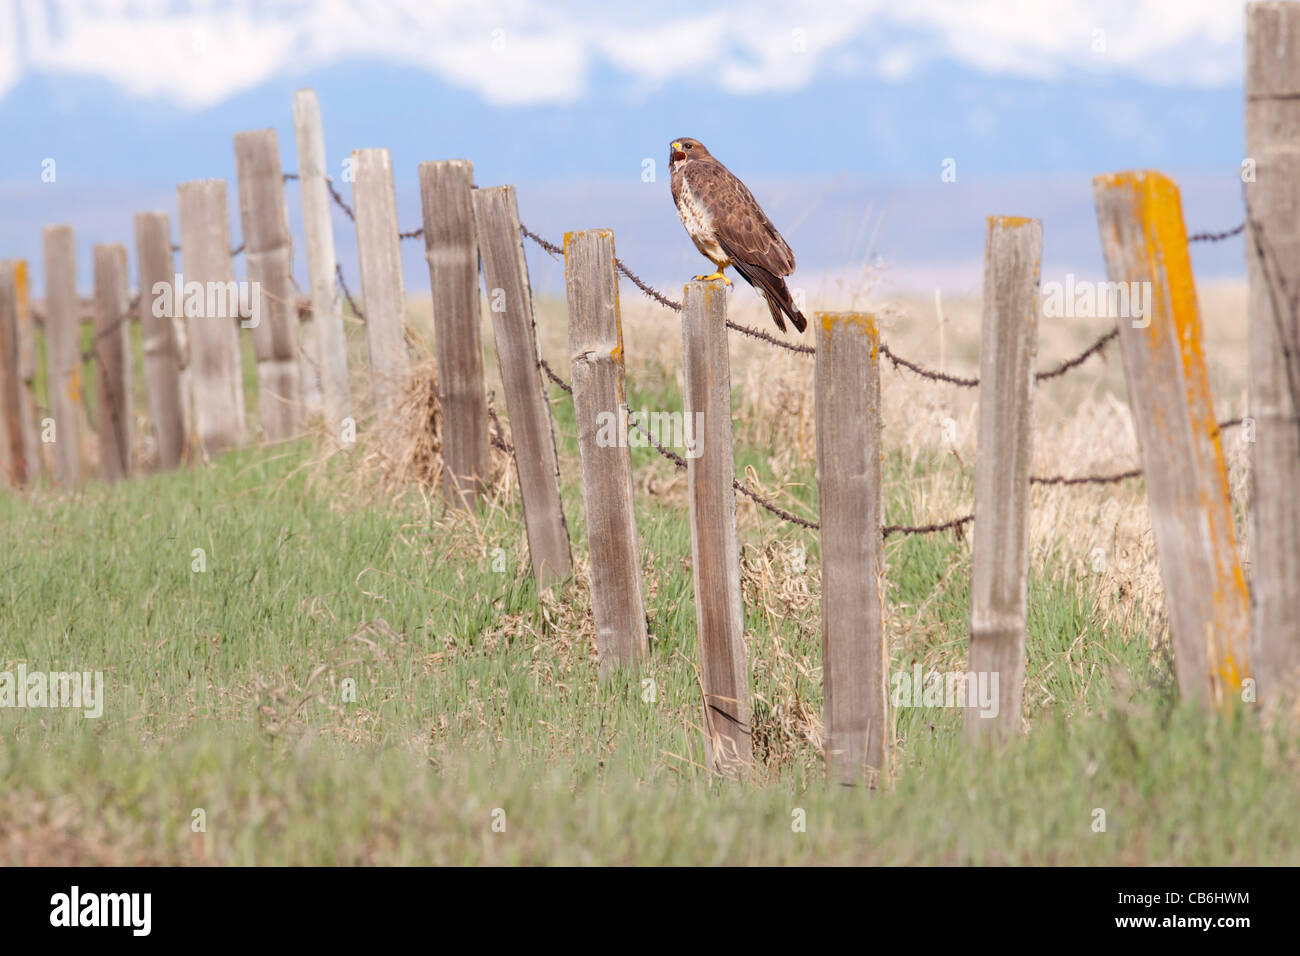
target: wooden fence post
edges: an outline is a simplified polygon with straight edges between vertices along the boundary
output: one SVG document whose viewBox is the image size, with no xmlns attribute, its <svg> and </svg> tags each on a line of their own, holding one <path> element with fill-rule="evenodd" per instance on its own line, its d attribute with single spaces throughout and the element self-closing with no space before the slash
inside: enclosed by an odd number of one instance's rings
<svg viewBox="0 0 1300 956">
<path fill-rule="evenodd" d="M 1300 287 L 1300 79 L 1300 9 L 1289 3 L 1248 3 L 1245 93 L 1246 154 L 1254 168 L 1254 177 L 1243 176 L 1247 204 L 1246 255 L 1248 270 L 1251 359 L 1250 436 L 1253 441 L 1251 566 L 1253 614 L 1251 661 L 1260 699 L 1300 695 L 1300 522 L 1300 325 L 1294 292 Z"/>
<path fill-rule="evenodd" d="M 395 410 L 406 384 L 410 363 L 406 337 L 404 292 L 393 173 L 389 151 L 385 149 L 360 149 L 354 151 L 354 203 L 358 252 L 372 382 L 372 408 L 379 415 Z"/>
<path fill-rule="evenodd" d="M 33 348 L 27 266 L 25 260 L 1 260 L 0 265 L 0 466 L 12 487 L 19 488 L 30 484 L 40 473 L 40 457 L 32 392 Z"/>
<path fill-rule="evenodd" d="M 423 210 L 423 235 L 431 284 L 439 381 L 439 395 L 443 416 L 444 497 L 457 506 L 474 508 L 488 478 L 488 419 L 485 393 L 478 274 L 479 254 L 471 195 L 473 188 L 473 166 L 467 159 L 420 163 L 418 168 Z"/>
<path fill-rule="evenodd" d="M 542 382 L 530 286 L 513 186 L 474 190 L 472 197 L 477 234 L 480 238 L 483 272 L 493 326 L 495 343 L 512 434 L 533 574 L 540 590 L 568 578 L 572 572 L 570 541 L 559 488 L 559 469 L 553 423 Z"/>
<path fill-rule="evenodd" d="M 303 326 L 304 384 L 305 399 L 309 409 L 319 406 L 330 432 L 339 441 L 344 421 L 353 415 L 348 370 L 346 342 L 341 303 L 336 277 L 336 260 L 326 168 L 327 164 L 320 108 L 314 89 L 303 88 L 294 95 L 294 114 L 298 159 L 298 172 L 313 317 Z"/>
<path fill-rule="evenodd" d="M 178 467 L 184 455 L 186 435 L 182 386 L 182 354 L 174 317 L 183 315 L 183 302 L 173 301 L 175 271 L 169 218 L 166 212 L 136 213 L 134 220 L 138 272 L 139 310 L 142 334 L 143 359 L 149 407 L 157 442 L 160 468 L 167 470 Z"/>
<path fill-rule="evenodd" d="M 207 178 L 178 185 L 178 200 L 184 287 L 172 303 L 185 314 L 190 345 L 195 428 L 199 448 L 207 458 L 241 444 L 247 432 L 239 339 L 239 298 L 232 263 L 225 180 Z M 193 297 L 186 290 L 195 289 Z"/>
<path fill-rule="evenodd" d="M 81 367 L 82 363 L 80 311 L 76 288 L 75 239 L 73 228 L 67 225 L 46 226 L 43 232 L 45 280 L 45 328 L 47 383 L 50 413 L 53 423 L 53 475 L 56 482 L 67 488 L 79 488 L 82 484 L 82 436 L 85 412 Z"/>
<path fill-rule="evenodd" d="M 237 133 L 234 138 L 240 209 L 247 270 L 255 312 L 248 323 L 252 331 L 258 369 L 259 417 L 266 440 L 277 441 L 298 434 L 302 405 L 297 297 L 292 278 L 292 243 L 289 230 L 277 135 L 274 128 Z"/>
<path fill-rule="evenodd" d="M 700 652 L 707 760 L 710 767 L 722 773 L 743 774 L 752 763 L 751 693 L 744 629 L 735 498 L 731 398 L 726 317 L 726 288 L 720 280 L 690 282 L 685 286 L 682 316 L 684 373 L 684 436 L 686 448 L 694 594 Z"/>
<path fill-rule="evenodd" d="M 1029 555 L 1029 474 L 1032 461 L 1032 410 L 1042 236 L 1041 223 L 1034 219 L 990 216 L 987 223 L 981 332 L 979 408 L 972 563 L 970 633 L 967 672 L 965 727 L 970 739 L 1016 735 L 1021 729 L 1024 674 L 1026 663 L 1027 590 Z M 996 711 L 975 704 L 980 700 L 996 701 Z"/>
<path fill-rule="evenodd" d="M 588 538 L 592 599 L 601 677 L 608 675 L 615 666 L 632 665 L 649 651 L 633 501 L 626 418 L 624 364 L 612 230 L 603 229 L 565 234 L 564 245 L 574 403 Z"/>
<path fill-rule="evenodd" d="M 125 247 L 119 244 L 97 244 L 93 249 L 95 324 L 94 351 L 100 474 L 104 481 L 113 482 L 131 475 L 134 449 L 133 432 L 132 362 L 130 343 L 130 311 Z"/>
<path fill-rule="evenodd" d="M 1199 309 L 1189 261 L 1178 186 L 1155 171 L 1140 171 L 1097 176 L 1092 182 L 1110 285 L 1105 296 L 1098 294 L 1099 307 L 1115 311 L 1132 414 L 1136 425 L 1160 563 L 1179 687 L 1184 696 L 1195 701 L 1220 703 L 1239 693 L 1242 679 L 1248 675 L 1249 601 L 1237 550 L 1226 475 L 1202 349 Z"/>
<path fill-rule="evenodd" d="M 824 706 L 824 749 L 828 779 L 841 784 L 874 784 L 888 772 L 891 744 L 886 689 L 889 660 L 883 632 L 884 586 L 879 336 L 872 316 L 856 313 L 817 313 L 814 323 L 816 335 L 815 402 L 822 575 L 822 627 Z"/>
</svg>

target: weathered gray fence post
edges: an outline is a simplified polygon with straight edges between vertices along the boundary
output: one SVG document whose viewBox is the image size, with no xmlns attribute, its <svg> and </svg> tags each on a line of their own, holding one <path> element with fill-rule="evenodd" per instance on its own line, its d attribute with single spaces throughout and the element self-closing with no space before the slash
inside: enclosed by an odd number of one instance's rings
<svg viewBox="0 0 1300 956">
<path fill-rule="evenodd" d="M 354 183 L 353 188 L 358 252 L 372 382 L 372 407 L 379 417 L 395 409 L 405 388 L 410 362 L 406 336 L 404 289 L 393 173 L 389 152 L 385 149 L 360 149 L 353 152 Z"/>
<path fill-rule="evenodd" d="M 977 684 L 966 688 L 965 728 L 970 739 L 1014 735 L 1020 731 L 1026 658 L 1027 582 L 1029 559 L 1029 474 L 1032 461 L 1032 413 L 1042 235 L 1041 222 L 1030 218 L 989 216 L 987 225 L 982 303 L 979 408 L 972 565 L 970 633 L 967 674 Z M 984 694 L 997 700 L 996 713 L 974 705 Z"/>
<path fill-rule="evenodd" d="M 182 382 L 182 354 L 174 316 L 183 316 L 183 302 L 174 301 L 174 260 L 169 219 L 165 212 L 136 213 L 134 218 L 139 290 L 139 311 L 142 334 L 143 359 L 150 415 L 154 425 L 160 467 L 165 470 L 178 467 L 184 455 L 186 434 Z"/>
<path fill-rule="evenodd" d="M 685 286 L 682 316 L 684 373 L 684 439 L 686 447 L 694 593 L 701 662 L 707 760 L 711 768 L 729 774 L 743 774 L 752 763 L 751 696 L 747 655 L 744 640 L 744 611 L 741 590 L 734 479 L 729 360 L 726 321 L 726 288 L 720 280 L 690 282 Z"/>
<path fill-rule="evenodd" d="M 471 195 L 473 188 L 473 166 L 467 159 L 420 163 L 418 168 L 423 210 L 423 235 L 431 284 L 439 382 L 439 394 L 443 415 L 444 498 L 462 507 L 475 507 L 488 478 L 488 420 L 485 389 L 478 276 L 479 253 Z"/>
<path fill-rule="evenodd" d="M 94 345 L 98 440 L 101 478 L 108 483 L 131 476 L 134 450 L 133 425 L 132 365 L 130 343 L 130 310 L 125 247 L 119 244 L 98 244 L 93 247 L 95 332 Z"/>
<path fill-rule="evenodd" d="M 1245 92 L 1246 156 L 1254 168 L 1254 178 L 1243 176 L 1248 213 L 1245 240 L 1248 271 L 1251 362 L 1250 430 L 1246 434 L 1253 439 L 1251 568 L 1253 616 L 1250 677 L 1256 679 L 1260 699 L 1300 696 L 1300 468 L 1300 316 L 1297 311 L 1296 290 L 1300 289 L 1300 9 L 1289 3 L 1248 3 Z"/>
<path fill-rule="evenodd" d="M 211 179 L 186 182 L 177 186 L 184 286 L 197 290 L 194 296 L 183 290 L 180 303 L 172 303 L 185 314 L 190 346 L 195 428 L 198 446 L 207 458 L 241 444 L 247 431 L 239 338 L 239 296 L 232 265 L 226 186 L 225 180 Z"/>
<path fill-rule="evenodd" d="M 583 497 L 588 535 L 592 599 L 601 676 L 607 675 L 616 666 L 631 666 L 648 652 L 648 642 L 632 491 L 631 470 L 627 436 L 624 364 L 612 230 L 566 233 L 564 244 L 574 405 L 581 462 Z"/>
<path fill-rule="evenodd" d="M 19 488 L 29 485 L 40 473 L 41 467 L 32 390 L 33 348 L 27 266 L 25 260 L 0 260 L 0 467 L 12 487 Z"/>
<path fill-rule="evenodd" d="M 1238 553 L 1225 469 L 1202 348 L 1199 309 L 1191 270 L 1178 188 L 1170 179 L 1152 170 L 1094 176 L 1093 185 L 1103 249 L 1114 294 L 1098 305 L 1115 314 L 1132 412 L 1142 453 L 1144 474 L 1161 569 L 1179 687 L 1184 697 L 1201 702 L 1221 702 L 1239 694 L 1243 678 L 1248 676 L 1249 603 Z"/>
<path fill-rule="evenodd" d="M 886 684 L 889 660 L 883 630 L 884 586 L 879 338 L 872 316 L 858 313 L 817 313 L 813 321 L 816 342 L 815 401 L 822 577 L 822 628 L 824 704 L 824 750 L 828 779 L 838 783 L 875 785 L 888 772 L 891 743 Z"/>
<path fill-rule="evenodd" d="M 336 260 L 326 168 L 326 155 L 320 109 L 314 89 L 304 88 L 294 94 L 294 113 L 298 158 L 298 172 L 312 309 L 312 316 L 302 329 L 305 400 L 309 409 L 319 409 L 335 439 L 339 440 L 344 421 L 353 416 L 341 300 L 336 279 Z"/>
<path fill-rule="evenodd" d="M 248 323 L 252 330 L 258 369 L 260 422 L 266 439 L 274 442 L 298 434 L 302 407 L 297 295 L 292 278 L 292 249 L 277 135 L 274 128 L 237 133 L 234 140 L 240 209 L 248 277 L 256 310 Z"/>
<path fill-rule="evenodd" d="M 513 186 L 474 190 L 472 197 L 494 339 L 510 423 L 533 574 L 540 590 L 569 577 L 572 572 L 570 541 L 559 489 L 559 469 L 553 424 L 542 381 L 530 285 Z"/>
<path fill-rule="evenodd" d="M 85 410 L 82 375 L 81 322 L 76 286 L 76 249 L 73 227 L 66 225 L 46 226 L 43 232 L 45 279 L 45 328 L 47 384 L 51 417 L 53 421 L 53 476 L 57 483 L 68 488 L 79 488 L 82 483 L 82 445 Z M 49 432 L 43 427 L 43 439 Z"/>
</svg>

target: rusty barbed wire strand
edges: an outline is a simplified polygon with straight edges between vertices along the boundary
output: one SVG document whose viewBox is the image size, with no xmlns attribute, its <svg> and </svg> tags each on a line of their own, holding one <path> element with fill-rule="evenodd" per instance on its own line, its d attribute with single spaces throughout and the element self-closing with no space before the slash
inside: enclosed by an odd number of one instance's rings
<svg viewBox="0 0 1300 956">
<path fill-rule="evenodd" d="M 530 231 L 526 226 L 521 223 L 521 233 L 535 243 L 545 251 L 553 255 L 563 255 L 563 249 L 559 246 Z"/>
<path fill-rule="evenodd" d="M 354 211 L 345 201 L 335 187 L 331 178 L 324 177 L 327 188 L 333 200 L 344 212 L 351 221 L 355 223 L 356 219 Z"/>
<path fill-rule="evenodd" d="M 681 312 L 683 308 L 682 303 L 670 299 L 662 293 L 650 286 L 629 269 L 617 256 L 614 261 L 617 269 L 621 272 L 645 294 L 665 307 L 677 312 Z"/>
<path fill-rule="evenodd" d="M 1118 336 L 1118 329 L 1113 329 L 1103 335 L 1085 350 L 1073 358 L 1064 361 L 1054 368 L 1047 371 L 1039 371 L 1035 373 L 1035 381 L 1041 381 L 1061 376 L 1080 365 L 1094 354 L 1099 352 Z"/>
<path fill-rule="evenodd" d="M 128 299 L 127 307 L 122 316 L 106 328 L 94 334 L 89 348 L 84 350 L 80 353 L 82 363 L 88 363 L 96 358 L 95 352 L 99 342 L 119 329 L 124 324 L 129 324 L 138 312 L 140 304 L 140 297 L 138 293 Z"/>
<path fill-rule="evenodd" d="M 1030 476 L 1030 483 L 1041 485 L 1073 486 L 1089 484 L 1110 484 L 1143 476 L 1143 469 L 1136 468 L 1108 475 L 1063 476 Z M 1216 428 L 1221 432 L 1229 428 L 1243 424 L 1245 418 L 1237 417 L 1216 422 Z"/>
<path fill-rule="evenodd" d="M 793 344 L 780 339 L 768 332 L 728 319 L 726 323 L 726 327 L 741 334 L 769 343 L 777 347 L 800 354 L 815 355 L 815 347 L 799 344 Z"/>
<path fill-rule="evenodd" d="M 979 378 L 965 378 L 938 371 L 927 369 L 894 353 L 885 342 L 879 342 L 879 351 L 897 367 L 901 366 L 926 379 L 948 383 L 961 387 L 977 387 L 979 383 Z"/>
<path fill-rule="evenodd" d="M 514 450 L 513 445 L 506 440 L 504 434 L 504 430 L 494 405 L 489 402 L 488 409 L 489 415 L 494 428 L 494 432 L 490 437 L 491 444 L 495 447 L 509 455 L 514 455 Z"/>
<path fill-rule="evenodd" d="M 1090 484 L 1110 484 L 1133 478 L 1141 477 L 1143 469 L 1134 469 L 1127 471 L 1110 475 L 1091 475 L 1075 477 L 1065 476 L 1031 476 L 1029 480 L 1031 484 L 1067 486 Z"/>
<path fill-rule="evenodd" d="M 1232 237 L 1241 234 L 1244 230 L 1246 224 L 1244 220 L 1241 224 L 1234 228 L 1216 233 L 1210 232 L 1206 232 L 1194 234 L 1188 237 L 1187 241 L 1190 243 L 1197 242 L 1218 242 Z"/>
<path fill-rule="evenodd" d="M 902 367 L 926 379 L 968 388 L 977 387 L 980 379 L 954 375 L 925 367 L 898 354 L 882 341 L 879 350 L 896 367 Z M 1111 329 L 1075 356 L 1062 361 L 1055 366 L 1035 373 L 1035 381 L 1049 380 L 1064 375 L 1100 352 L 1118 336 L 1118 329 Z M 1030 476 L 1031 484 L 1065 486 L 1114 483 L 1142 476 L 1141 468 L 1108 475 L 1058 476 Z M 891 525 L 881 528 L 885 537 L 895 534 L 924 534 L 953 530 L 960 536 L 965 525 L 975 520 L 972 513 L 943 522 L 916 526 Z M 733 477 L 733 487 L 760 506 L 784 520 L 810 530 L 819 530 L 819 524 L 785 510 Z M 785 341 L 768 332 L 727 319 L 728 329 L 797 354 L 815 355 L 815 347 Z M 615 258 L 615 267 L 646 295 L 665 307 L 679 313 L 684 306 L 646 283 L 620 259 Z M 636 419 L 629 417 L 629 424 L 644 435 L 650 446 L 680 469 L 687 468 L 686 461 L 657 442 Z M 1188 237 L 1188 242 L 1217 242 L 1241 234 L 1246 226 L 1244 222 L 1235 228 L 1217 233 L 1199 233 Z M 533 232 L 521 223 L 520 233 L 551 255 L 563 255 L 562 247 Z M 572 386 L 559 376 L 545 359 L 538 357 L 539 367 L 553 384 L 572 396 Z M 347 287 L 340 265 L 336 265 L 336 273 L 342 291 L 354 313 L 364 321 L 364 315 L 357 307 Z M 355 214 L 326 176 L 326 183 L 333 200 L 354 223 Z M 491 440 L 497 448 L 513 453 L 505 441 L 497 414 L 492 408 L 491 413 L 496 431 Z M 424 232 L 420 229 L 398 233 L 399 239 L 420 238 Z M 1238 418 L 1218 423 L 1220 430 L 1242 423 Z M 285 174 L 285 179 L 297 178 L 296 174 Z"/>
<path fill-rule="evenodd" d="M 538 359 L 540 366 L 549 379 L 568 394 L 572 395 L 572 386 L 564 381 L 553 369 L 543 357 Z"/>
<path fill-rule="evenodd" d="M 954 530 L 961 537 L 963 527 L 967 524 L 973 522 L 975 517 L 973 513 L 955 518 L 945 522 L 920 526 L 889 525 L 882 528 L 882 535 L 887 537 L 893 534 L 926 534 L 949 530 Z"/>
<path fill-rule="evenodd" d="M 365 314 L 358 308 L 352 296 L 348 287 L 340 264 L 336 262 L 336 275 L 340 289 L 353 312 L 360 321 L 365 322 L 366 320 Z"/>
<path fill-rule="evenodd" d="M 978 377 L 963 377 L 928 368 L 897 354 L 881 341 L 880 352 L 897 367 L 902 367 L 924 378 L 961 387 L 973 388 L 978 386 Z M 1118 334 L 1118 330 L 1111 330 L 1103 335 L 1082 352 L 1050 369 L 1035 373 L 1036 381 L 1046 380 L 1063 375 L 1105 348 Z M 796 354 L 814 356 L 816 351 L 813 346 L 791 343 L 763 330 L 728 319 L 725 326 L 731 330 Z M 620 260 L 615 258 L 616 267 L 646 294 L 668 308 L 680 312 L 683 306 L 647 284 Z M 521 223 L 521 233 L 552 255 L 563 255 L 562 248 L 528 229 Z"/>
<path fill-rule="evenodd" d="M 820 524 L 782 508 L 753 490 L 733 476 L 732 487 L 764 509 L 784 520 L 809 530 L 820 530 Z M 920 526 L 893 525 L 882 527 L 882 536 L 888 537 L 893 534 L 924 534 L 953 529 L 960 533 L 963 525 L 973 520 L 974 515 L 965 515 L 945 522 Z M 653 437 L 636 418 L 629 414 L 629 425 L 641 433 L 652 447 L 663 457 L 670 461 L 680 470 L 685 470 L 688 466 L 685 459 L 665 447 Z M 539 358 L 539 365 L 551 381 L 572 396 L 572 386 L 557 375 L 544 358 Z"/>
</svg>

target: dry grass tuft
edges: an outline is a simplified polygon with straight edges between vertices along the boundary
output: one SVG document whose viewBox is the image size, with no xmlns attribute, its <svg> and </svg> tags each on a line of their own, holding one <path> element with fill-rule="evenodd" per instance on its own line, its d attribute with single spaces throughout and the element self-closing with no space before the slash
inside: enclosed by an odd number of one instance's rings
<svg viewBox="0 0 1300 956">
<path fill-rule="evenodd" d="M 425 498 L 441 489 L 444 466 L 442 454 L 443 413 L 440 405 L 436 356 L 419 335 L 408 335 L 413 359 L 407 380 L 393 411 L 375 416 L 358 425 L 355 445 L 341 448 L 335 435 L 320 432 L 322 450 L 316 462 L 322 467 L 340 454 L 348 455 L 348 465 L 334 486 L 364 505 L 380 500 L 396 502 L 411 492 Z M 511 456 L 493 444 L 489 446 L 488 498 L 498 498 L 507 493 L 512 479 Z M 503 437 L 508 445 L 510 438 L 507 428 Z"/>
<path fill-rule="evenodd" d="M 792 646 L 802 649 L 820 648 L 818 614 L 821 586 L 819 570 L 809 567 L 804 549 L 770 537 L 759 545 L 743 544 L 741 554 L 741 583 L 745 606 L 761 610 L 765 625 L 745 634 L 752 667 L 754 691 L 752 726 L 755 761 L 774 778 L 792 764 L 821 754 L 823 722 L 819 704 L 813 702 L 821 681 L 821 668 L 808 654 L 790 650 Z M 791 640 L 782 635 L 783 623 L 797 632 Z"/>
</svg>

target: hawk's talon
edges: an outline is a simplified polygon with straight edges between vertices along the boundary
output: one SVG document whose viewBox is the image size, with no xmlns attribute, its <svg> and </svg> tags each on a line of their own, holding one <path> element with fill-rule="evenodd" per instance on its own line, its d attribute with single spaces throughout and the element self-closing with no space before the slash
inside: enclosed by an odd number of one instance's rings
<svg viewBox="0 0 1300 956">
<path fill-rule="evenodd" d="M 731 287 L 733 282 L 720 271 L 715 271 L 714 273 L 706 275 L 696 275 L 694 278 L 695 281 L 710 281 L 716 279 L 721 279 L 727 287 Z"/>
</svg>

